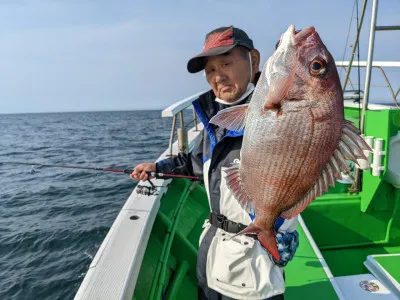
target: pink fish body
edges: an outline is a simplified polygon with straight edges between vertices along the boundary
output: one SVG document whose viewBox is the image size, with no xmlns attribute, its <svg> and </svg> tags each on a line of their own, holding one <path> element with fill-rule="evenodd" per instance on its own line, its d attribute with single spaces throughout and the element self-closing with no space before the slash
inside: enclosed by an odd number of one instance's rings
<svg viewBox="0 0 400 300">
<path fill-rule="evenodd" d="M 366 159 L 362 150 L 371 150 L 359 135 L 359 131 L 349 122 L 344 120 L 343 95 L 334 60 L 322 42 L 314 27 L 308 27 L 296 34 L 292 24 L 281 38 L 280 45 L 265 65 L 249 105 L 234 106 L 218 113 L 210 122 L 232 130 L 239 130 L 245 128 L 241 153 L 241 160 L 239 164 L 227 170 L 227 179 L 228 185 L 241 205 L 249 212 L 255 211 L 255 221 L 239 234 L 252 233 L 257 235 L 260 242 L 272 255 L 276 260 L 280 260 L 275 238 L 274 225 L 279 216 L 289 219 L 299 214 L 318 196 L 327 191 L 329 186 L 334 186 L 336 179 L 341 179 L 341 170 L 349 172 L 345 160 L 351 160 L 357 163 L 357 159 Z"/>
</svg>

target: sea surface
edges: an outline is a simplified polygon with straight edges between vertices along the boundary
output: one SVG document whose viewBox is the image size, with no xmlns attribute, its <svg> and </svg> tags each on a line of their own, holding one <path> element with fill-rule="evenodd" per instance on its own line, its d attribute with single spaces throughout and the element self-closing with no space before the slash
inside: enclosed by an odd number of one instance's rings
<svg viewBox="0 0 400 300">
<path fill-rule="evenodd" d="M 151 162 L 158 158 L 168 146 L 171 123 L 171 119 L 161 119 L 161 111 L 126 111 L 122 112 L 97 112 L 0 115 L 0 299 L 73 299 L 95 254 L 120 210 L 137 183 L 124 174 L 58 168 L 38 167 L 11 164 L 8 162 L 32 162 L 44 164 L 59 164 L 98 167 L 133 168 L 136 164 L 146 161 Z"/>
</svg>

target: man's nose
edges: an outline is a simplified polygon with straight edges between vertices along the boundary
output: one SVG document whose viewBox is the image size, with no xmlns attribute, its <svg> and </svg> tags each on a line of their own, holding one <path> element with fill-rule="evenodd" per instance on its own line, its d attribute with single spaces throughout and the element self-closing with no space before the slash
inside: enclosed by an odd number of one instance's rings
<svg viewBox="0 0 400 300">
<path fill-rule="evenodd" d="M 226 79 L 226 75 L 225 72 L 221 71 L 219 71 L 215 76 L 215 82 L 217 83 L 221 83 Z"/>
</svg>

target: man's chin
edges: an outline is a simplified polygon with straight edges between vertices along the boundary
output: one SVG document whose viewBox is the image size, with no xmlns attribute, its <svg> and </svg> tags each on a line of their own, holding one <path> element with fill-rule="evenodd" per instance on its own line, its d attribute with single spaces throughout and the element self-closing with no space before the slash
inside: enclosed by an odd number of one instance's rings
<svg viewBox="0 0 400 300">
<path fill-rule="evenodd" d="M 217 97 L 224 101 L 230 103 L 232 103 L 236 101 L 239 97 L 237 97 L 236 93 L 228 92 L 224 92 L 226 93 L 221 93 L 219 97 Z"/>
</svg>

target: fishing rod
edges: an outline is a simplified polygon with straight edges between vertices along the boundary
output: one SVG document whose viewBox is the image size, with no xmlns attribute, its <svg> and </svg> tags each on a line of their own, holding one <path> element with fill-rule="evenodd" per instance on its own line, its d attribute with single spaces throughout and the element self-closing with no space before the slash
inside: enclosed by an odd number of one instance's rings
<svg viewBox="0 0 400 300">
<path fill-rule="evenodd" d="M 65 168 L 76 169 L 96 171 L 119 173 L 131 174 L 134 169 L 120 169 L 110 168 L 90 167 L 86 167 L 69 165 L 49 164 L 45 164 L 25 162 L 0 162 L 0 164 L 9 164 L 22 165 L 37 166 L 46 167 Z M 168 174 L 156 172 L 147 172 L 149 175 L 158 179 L 164 179 L 181 178 L 193 180 L 198 181 L 202 181 L 202 178 L 198 176 L 192 176 L 172 174 Z"/>
</svg>

